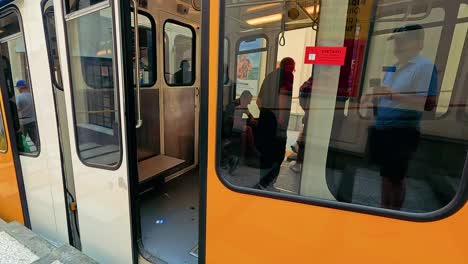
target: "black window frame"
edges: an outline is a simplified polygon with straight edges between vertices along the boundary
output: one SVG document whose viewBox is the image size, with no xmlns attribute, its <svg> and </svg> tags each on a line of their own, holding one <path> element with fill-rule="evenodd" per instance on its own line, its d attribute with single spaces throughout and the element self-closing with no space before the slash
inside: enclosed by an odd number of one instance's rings
<svg viewBox="0 0 468 264">
<path fill-rule="evenodd" d="M 20 29 L 20 33 L 23 40 L 25 50 L 26 62 L 26 69 L 27 75 L 29 79 L 29 83 L 30 91 L 32 96 L 34 112 L 36 120 L 36 125 L 37 141 L 36 152 L 32 153 L 21 152 L 17 148 L 19 156 L 23 156 L 33 158 L 38 158 L 41 153 L 42 147 L 40 135 L 39 122 L 37 116 L 36 102 L 34 94 L 34 89 L 32 86 L 32 80 L 30 72 L 30 66 L 28 52 L 25 35 L 22 17 L 19 8 L 14 4 L 8 6 L 0 11 L 0 20 L 9 15 L 13 13 L 17 16 Z"/>
<path fill-rule="evenodd" d="M 237 89 L 237 85 L 238 79 L 237 74 L 238 60 L 238 56 L 241 55 L 246 54 L 266 52 L 267 61 L 266 62 L 266 66 L 265 77 L 267 76 L 268 64 L 270 61 L 269 62 L 270 42 L 269 38 L 266 34 L 262 33 L 263 34 L 258 34 L 247 36 L 242 37 L 237 40 L 236 45 L 235 53 L 235 57 L 234 72 L 235 70 L 234 79 L 234 83 L 233 88 L 232 99 L 234 100 L 236 99 Z M 239 51 L 240 46 L 242 42 L 249 41 L 253 41 L 262 38 L 266 40 L 265 47 L 261 48 L 247 50 L 243 51 Z M 259 95 L 257 94 L 253 96 L 257 97 Z M 260 90 L 258 90 L 259 94 Z M 220 24 L 223 25 L 223 23 Z"/>
<path fill-rule="evenodd" d="M 123 130 L 122 121 L 122 111 L 120 103 L 120 88 L 118 80 L 119 78 L 119 72 L 117 69 L 117 60 L 115 52 L 112 55 L 113 76 L 114 88 L 116 93 L 115 95 L 118 100 L 115 103 L 117 111 L 118 124 L 118 134 L 117 138 L 119 142 L 119 158 L 116 164 L 111 166 L 99 164 L 89 163 L 83 159 L 79 148 L 77 124 L 76 126 L 75 96 L 73 90 L 73 80 L 72 71 L 70 66 L 67 67 L 67 73 L 69 77 L 69 83 L 72 106 L 72 111 L 74 138 L 73 144 L 77 153 L 77 156 L 83 165 L 88 167 L 113 171 L 119 170 L 122 164 L 123 158 L 123 141 L 122 136 Z M 93 7 L 92 11 L 82 15 L 75 17 L 69 21 L 104 10 L 110 8 L 112 15 L 112 24 L 113 28 L 112 33 L 112 42 L 114 51 L 115 51 L 117 46 L 117 40 L 115 32 L 116 24 L 117 23 L 114 18 L 115 11 L 113 2 L 112 1 L 103 7 Z M 62 17 L 64 25 L 64 29 L 66 53 L 67 64 L 70 65 L 71 57 L 70 49 L 68 41 L 69 36 L 68 31 L 66 15 Z M 65 12 L 65 6 L 62 4 L 62 12 Z"/>
<path fill-rule="evenodd" d="M 224 186 L 230 190 L 238 193 L 260 197 L 270 198 L 275 200 L 293 202 L 303 204 L 364 214 L 374 216 L 378 216 L 407 221 L 416 222 L 432 222 L 444 219 L 454 214 L 462 208 L 468 199 L 468 190 L 467 186 L 468 178 L 468 154 L 465 158 L 465 162 L 464 169 L 460 178 L 460 182 L 456 193 L 450 202 L 446 205 L 438 210 L 426 213 L 416 213 L 399 211 L 356 204 L 334 201 L 311 197 L 295 195 L 284 193 L 279 193 L 239 186 L 232 184 L 223 177 L 221 171 L 221 159 L 223 155 L 222 146 L 222 127 L 224 93 L 223 89 L 217 89 L 216 134 L 215 161 L 215 169 L 218 178 Z M 225 16 L 226 0 L 220 0 L 220 23 L 218 41 L 218 50 L 219 54 L 223 54 L 224 49 L 225 25 Z M 223 56 L 218 56 L 218 66 L 217 87 L 223 87 L 223 70 Z"/>
<path fill-rule="evenodd" d="M 143 88 L 150 88 L 154 86 L 157 82 L 157 70 L 158 66 L 157 59 L 157 51 L 158 51 L 156 39 L 157 30 L 156 27 L 157 25 L 152 15 L 149 13 L 143 10 L 139 9 L 138 14 L 148 18 L 151 24 L 151 31 L 152 37 L 151 39 L 153 43 L 153 53 L 151 57 L 153 66 L 151 71 L 153 75 L 153 81 L 147 84 L 141 84 L 140 87 Z M 133 29 L 134 31 L 134 27 L 130 27 Z M 133 11 L 130 13 L 133 14 Z M 133 86 L 136 87 L 136 85 Z"/>
<path fill-rule="evenodd" d="M 196 43 L 197 41 L 197 37 L 195 29 L 190 25 L 174 19 L 168 19 L 164 21 L 164 22 L 162 30 L 163 37 L 163 39 L 166 33 L 166 27 L 167 23 L 171 23 L 177 25 L 188 28 L 192 33 L 192 65 L 191 63 L 192 69 L 192 81 L 191 83 L 182 85 L 172 84 L 167 80 L 166 73 L 166 65 L 167 57 L 166 50 L 167 46 L 165 45 L 169 45 L 168 41 L 163 41 L 163 66 L 164 70 L 163 72 L 165 83 L 170 87 L 190 87 L 194 85 L 196 81 L 196 66 L 197 60 L 196 56 L 197 52 L 197 47 Z"/>
</svg>

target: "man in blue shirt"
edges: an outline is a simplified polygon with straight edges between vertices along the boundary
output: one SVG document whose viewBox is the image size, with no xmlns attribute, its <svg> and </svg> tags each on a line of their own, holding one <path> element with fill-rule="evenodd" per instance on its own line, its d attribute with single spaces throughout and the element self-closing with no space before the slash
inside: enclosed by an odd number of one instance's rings
<svg viewBox="0 0 468 264">
<path fill-rule="evenodd" d="M 377 105 L 375 129 L 376 160 L 380 167 L 380 173 L 382 177 L 382 197 L 381 203 L 382 207 L 397 210 L 401 210 L 405 197 L 405 179 L 409 163 L 417 148 L 420 135 L 420 123 L 424 111 L 431 111 L 435 106 L 435 99 L 437 95 L 437 70 L 432 62 L 420 55 L 424 45 L 424 29 L 419 25 L 409 25 L 394 30 L 394 34 L 388 39 L 394 41 L 394 54 L 397 59 L 397 63 L 390 67 L 385 67 L 385 73 L 382 86 L 374 89 L 374 95 Z"/>
<path fill-rule="evenodd" d="M 34 104 L 32 95 L 30 89 L 29 84 L 24 80 L 20 80 L 16 82 L 16 86 L 19 92 L 16 96 L 16 104 L 19 118 L 19 122 L 23 131 L 24 136 L 29 136 L 32 142 L 37 146 L 38 142 L 38 137 L 36 128 L 37 126 L 36 121 L 36 117 L 34 111 Z"/>
</svg>

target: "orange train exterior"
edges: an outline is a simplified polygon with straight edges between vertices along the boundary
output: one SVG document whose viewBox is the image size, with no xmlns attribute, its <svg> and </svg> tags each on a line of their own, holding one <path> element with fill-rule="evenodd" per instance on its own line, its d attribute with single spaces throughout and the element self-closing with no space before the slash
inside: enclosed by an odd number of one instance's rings
<svg viewBox="0 0 468 264">
<path fill-rule="evenodd" d="M 468 241 L 468 230 L 466 226 L 468 219 L 468 209 L 466 205 L 454 214 L 441 220 L 426 222 L 413 222 L 293 202 L 239 193 L 229 189 L 218 178 L 216 167 L 216 149 L 217 113 L 219 29 L 219 20 L 220 0 L 211 0 L 210 4 L 209 109 L 207 203 L 206 263 L 355 263 L 467 263 L 466 245 Z"/>
<path fill-rule="evenodd" d="M 4 127 L 5 125 L 6 141 L 6 151 L 0 151 L 0 218 L 8 222 L 13 221 L 17 221 L 24 224 L 24 220 L 19 189 L 12 150 L 12 146 L 8 129 L 7 128 L 5 105 L 1 93 L 0 94 L 0 110 L 2 117 Z"/>
</svg>

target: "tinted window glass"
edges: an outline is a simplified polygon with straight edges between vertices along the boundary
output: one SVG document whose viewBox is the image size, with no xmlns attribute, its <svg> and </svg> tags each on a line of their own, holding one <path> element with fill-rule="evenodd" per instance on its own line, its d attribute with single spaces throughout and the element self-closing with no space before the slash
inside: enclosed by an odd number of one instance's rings
<svg viewBox="0 0 468 264">
<path fill-rule="evenodd" d="M 468 54 L 466 47 L 467 34 L 466 20 L 456 19 L 458 10 L 452 8 L 453 2 L 415 1 L 313 1 L 294 11 L 288 5 L 288 17 L 282 18 L 285 8 L 280 4 L 267 6 L 260 2 L 250 1 L 248 5 L 226 8 L 225 36 L 242 36 L 249 39 L 248 45 L 242 38 L 238 47 L 236 97 L 224 96 L 220 147 L 220 176 L 229 184 L 278 194 L 284 193 L 304 198 L 314 198 L 415 213 L 433 212 L 448 205 L 460 188 L 468 147 L 467 119 L 459 113 L 464 111 L 467 69 L 465 60 Z M 263 60 L 258 53 L 276 52 L 277 61 Z M 259 34 L 280 37 L 267 41 L 258 39 Z M 258 77 L 262 64 L 266 77 Z"/>
<path fill-rule="evenodd" d="M 65 0 L 65 4 L 67 12 L 68 13 L 74 12 L 85 8 L 95 4 L 103 2 L 107 2 L 109 0 Z"/>
<path fill-rule="evenodd" d="M 50 65 L 52 73 L 53 82 L 58 88 L 62 89 L 62 78 L 60 68 L 60 64 L 57 45 L 55 22 L 54 13 L 53 2 L 54 1 L 50 0 L 45 3 L 43 13 L 44 24 L 46 33 L 46 40 L 48 48 L 47 49 L 49 55 Z"/>
<path fill-rule="evenodd" d="M 154 42 L 155 36 L 155 28 L 153 27 L 154 23 L 152 19 L 148 15 L 138 14 L 139 32 L 139 36 L 140 58 L 140 84 L 143 86 L 151 86 L 155 83 L 156 79 L 156 67 L 155 63 L 156 59 L 156 47 Z M 132 27 L 134 27 L 133 14 L 132 12 Z"/>
<path fill-rule="evenodd" d="M 170 22 L 166 22 L 164 27 L 165 39 L 164 43 L 165 53 L 165 75 L 164 73 L 166 83 L 172 86 L 188 86 L 193 84 L 195 80 L 195 58 L 194 54 L 195 48 L 195 34 L 192 27 L 185 25 L 177 24 Z"/>
<path fill-rule="evenodd" d="M 110 7 L 102 10 L 67 21 L 68 39 L 72 84 L 75 129 L 79 155 L 84 163 L 95 165 L 114 166 L 119 163 L 121 154 L 120 145 L 120 131 L 117 87 L 114 86 L 113 34 L 112 13 Z"/>
<path fill-rule="evenodd" d="M 2 62 L 3 72 L 7 87 L 14 124 L 15 133 L 19 153 L 27 155 L 39 155 L 40 143 L 35 109 L 32 88 L 30 84 L 28 63 L 25 44 L 23 35 L 20 29 L 19 19 L 15 12 L 0 18 L 0 25 L 7 30 L 2 31 L 2 38 L 0 41 L 0 53 Z"/>
</svg>

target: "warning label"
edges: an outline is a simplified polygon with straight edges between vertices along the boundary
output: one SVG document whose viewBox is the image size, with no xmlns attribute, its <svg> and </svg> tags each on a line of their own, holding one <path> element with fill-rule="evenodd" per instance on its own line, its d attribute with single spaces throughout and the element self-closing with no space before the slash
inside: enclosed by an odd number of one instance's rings
<svg viewBox="0 0 468 264">
<path fill-rule="evenodd" d="M 305 58 L 304 63 L 307 64 L 332 65 L 341 66 L 345 64 L 346 47 L 306 47 L 305 54 Z"/>
</svg>

